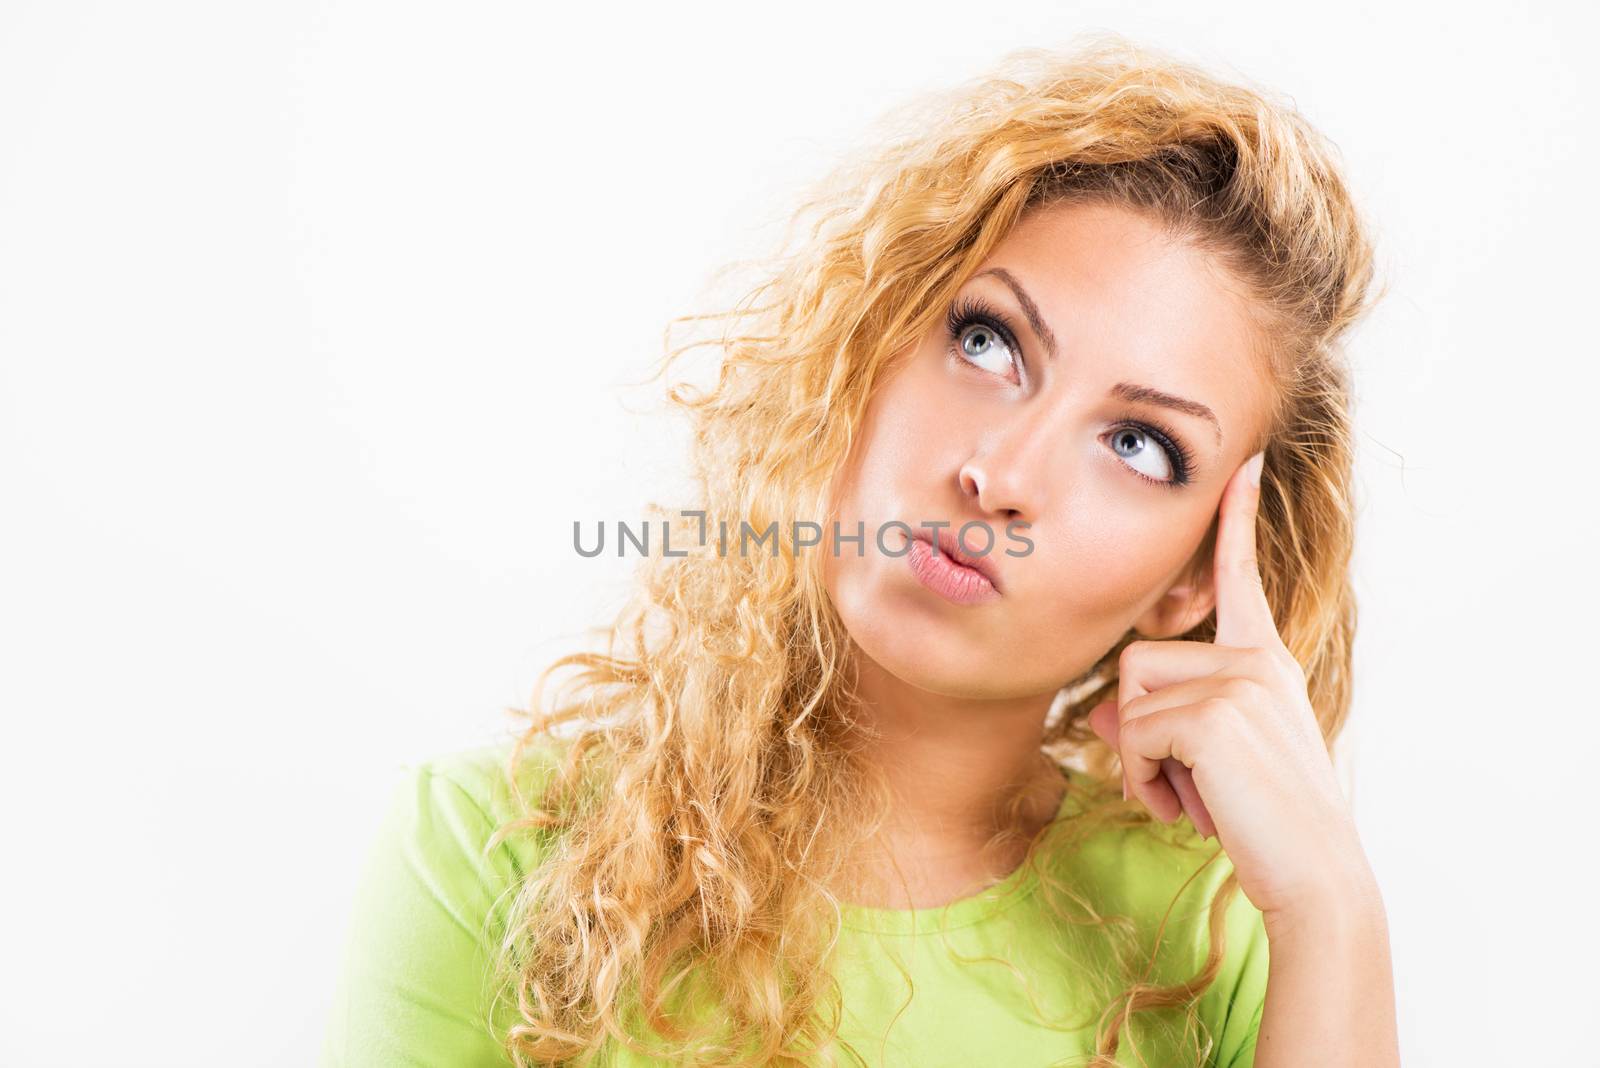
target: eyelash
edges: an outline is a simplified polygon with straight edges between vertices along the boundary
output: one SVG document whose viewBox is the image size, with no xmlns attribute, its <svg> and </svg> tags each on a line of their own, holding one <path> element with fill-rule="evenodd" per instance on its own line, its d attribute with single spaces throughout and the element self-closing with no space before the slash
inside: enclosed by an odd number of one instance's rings
<svg viewBox="0 0 1600 1068">
<path fill-rule="evenodd" d="M 1005 314 L 979 296 L 967 295 L 953 303 L 947 313 L 945 323 L 948 339 L 952 346 L 957 346 L 963 331 L 970 325 L 980 324 L 995 332 L 1016 356 L 1020 365 L 1022 361 L 1022 351 L 1010 322 Z M 1172 477 L 1166 480 L 1156 479 L 1130 467 L 1133 474 L 1149 483 L 1171 489 L 1179 489 L 1189 483 L 1194 467 L 1193 452 L 1171 428 L 1161 422 L 1147 421 L 1127 415 L 1120 417 L 1115 430 L 1135 429 L 1156 441 L 1168 454 L 1173 471 Z"/>
<path fill-rule="evenodd" d="M 1135 429 L 1153 439 L 1167 451 L 1173 471 L 1172 477 L 1167 480 L 1155 479 L 1136 470 L 1135 474 L 1153 484 L 1174 489 L 1180 488 L 1189 483 L 1193 469 L 1193 453 L 1165 424 L 1147 422 L 1127 415 L 1119 423 L 1117 429 Z"/>
</svg>

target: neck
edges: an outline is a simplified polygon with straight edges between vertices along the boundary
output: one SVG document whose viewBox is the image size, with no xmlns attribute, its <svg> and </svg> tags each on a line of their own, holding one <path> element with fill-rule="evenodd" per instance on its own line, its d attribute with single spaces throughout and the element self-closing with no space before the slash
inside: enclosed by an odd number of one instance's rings
<svg viewBox="0 0 1600 1068">
<path fill-rule="evenodd" d="M 1002 875 L 1020 863 L 1033 839 L 1059 808 L 1066 788 L 1065 779 L 1041 752 L 1044 721 L 1055 694 L 1003 699 L 951 697 L 915 689 L 887 672 L 857 648 L 856 692 L 875 735 L 865 739 L 863 755 L 882 770 L 895 801 L 880 833 L 897 866 L 906 869 L 946 872 L 957 883 L 961 874 Z M 990 845 L 998 833 L 1013 831 L 1000 845 Z"/>
</svg>

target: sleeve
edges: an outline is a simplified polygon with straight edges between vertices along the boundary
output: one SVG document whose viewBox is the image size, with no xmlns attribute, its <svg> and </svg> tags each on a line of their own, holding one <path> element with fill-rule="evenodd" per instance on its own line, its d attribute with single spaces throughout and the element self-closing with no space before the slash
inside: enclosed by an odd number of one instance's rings
<svg viewBox="0 0 1600 1068">
<path fill-rule="evenodd" d="M 488 1011 L 491 950 L 487 921 L 511 862 L 498 854 L 484 857 L 483 848 L 494 827 L 484 808 L 462 787 L 427 763 L 405 770 L 368 852 L 354 901 L 334 1003 L 326 1023 L 320 1062 L 321 1068 L 505 1068 L 512 1063 L 491 1031 Z"/>
<path fill-rule="evenodd" d="M 1227 958 L 1237 963 L 1225 970 L 1205 996 L 1211 1003 L 1210 1015 L 1216 1044 L 1211 1063 L 1218 1068 L 1253 1068 L 1257 1038 L 1266 996 L 1269 960 L 1268 943 L 1263 917 L 1241 892 L 1237 892 L 1229 906 Z"/>
</svg>

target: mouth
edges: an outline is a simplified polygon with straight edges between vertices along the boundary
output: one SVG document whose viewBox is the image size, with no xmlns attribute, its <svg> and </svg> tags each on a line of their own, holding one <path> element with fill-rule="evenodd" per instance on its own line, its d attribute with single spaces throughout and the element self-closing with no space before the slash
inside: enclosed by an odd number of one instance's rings
<svg viewBox="0 0 1600 1068">
<path fill-rule="evenodd" d="M 906 556 L 910 570 L 923 585 L 954 603 L 965 605 L 977 604 L 997 599 L 1000 595 L 993 564 L 985 557 L 974 556 L 960 547 L 954 534 L 944 529 L 938 530 L 937 554 L 931 534 L 924 528 L 912 536 Z"/>
</svg>

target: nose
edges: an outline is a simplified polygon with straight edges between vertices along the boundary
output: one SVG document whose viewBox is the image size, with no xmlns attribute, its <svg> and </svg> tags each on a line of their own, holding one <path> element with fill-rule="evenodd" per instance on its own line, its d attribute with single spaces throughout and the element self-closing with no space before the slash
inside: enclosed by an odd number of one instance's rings
<svg viewBox="0 0 1600 1068">
<path fill-rule="evenodd" d="M 984 515 L 996 517 L 1002 522 L 1033 522 L 1039 514 L 1045 489 L 1041 465 L 1048 451 L 1047 440 L 1036 418 L 1030 419 L 1019 416 L 1002 429 L 987 437 L 959 469 L 960 487 L 966 498 L 974 501 Z"/>
</svg>

